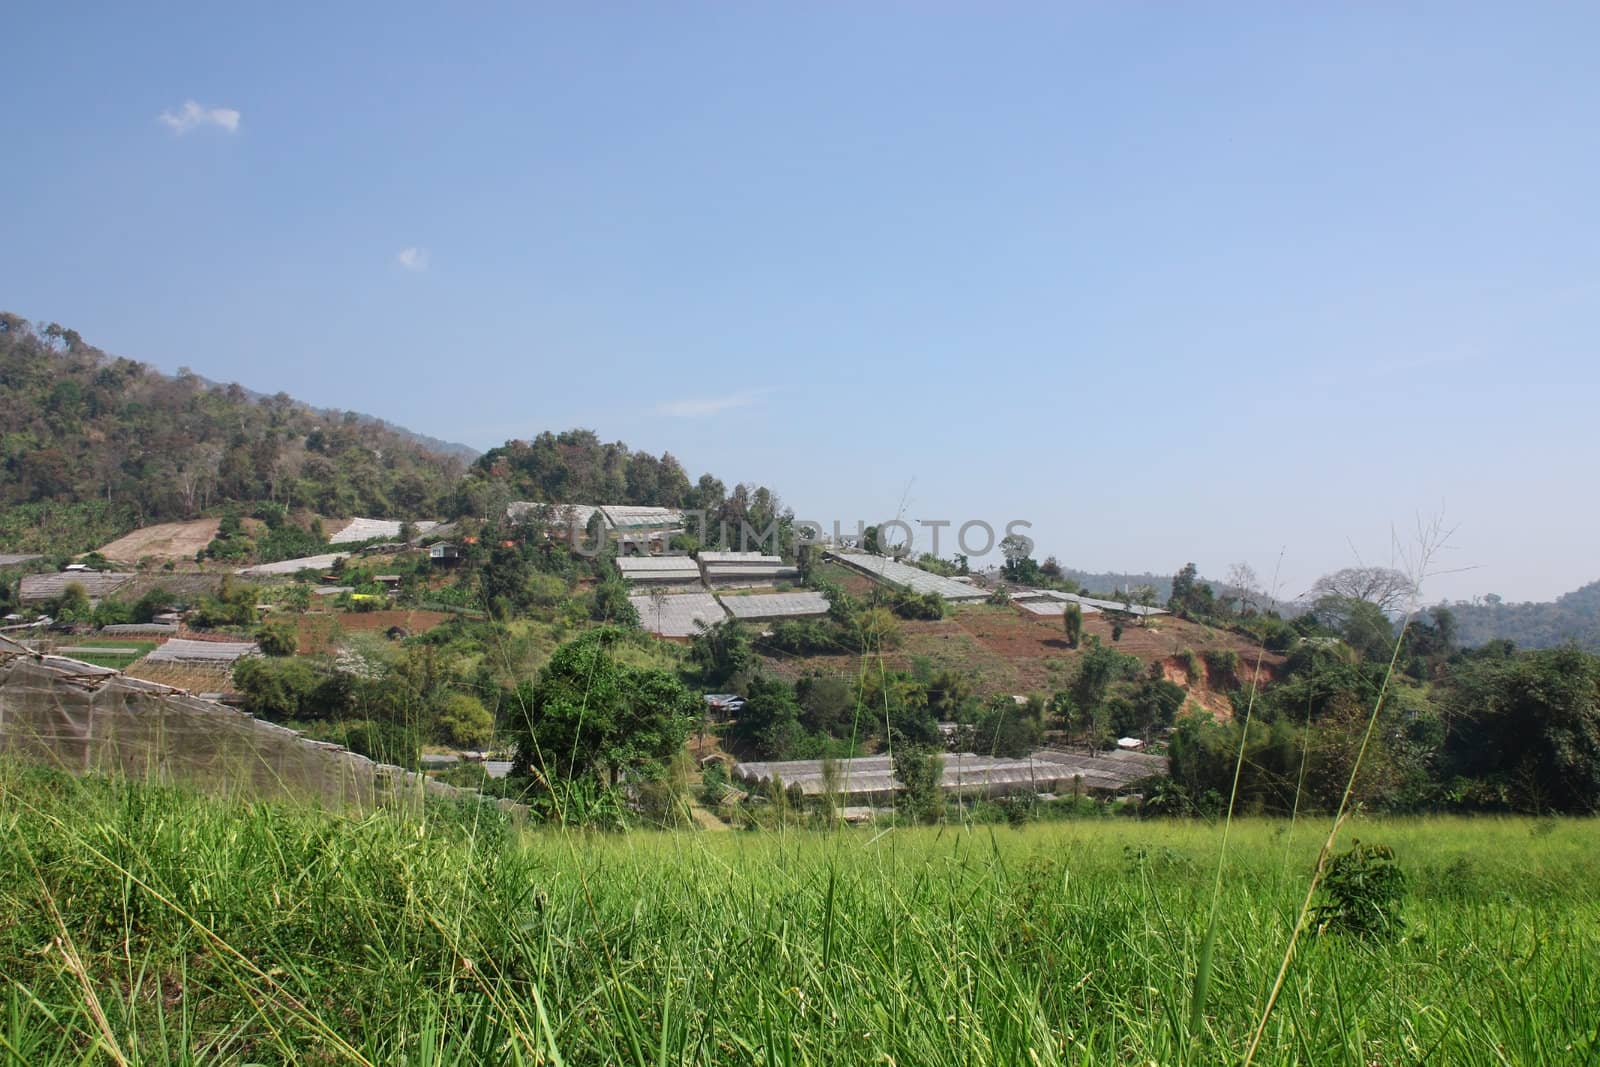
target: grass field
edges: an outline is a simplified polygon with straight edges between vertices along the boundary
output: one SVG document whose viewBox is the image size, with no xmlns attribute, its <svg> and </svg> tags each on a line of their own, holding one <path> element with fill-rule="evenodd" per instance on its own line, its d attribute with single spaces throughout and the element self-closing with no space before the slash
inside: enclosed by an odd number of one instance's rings
<svg viewBox="0 0 1600 1067">
<path fill-rule="evenodd" d="M 1221 830 L 1204 825 L 1103 820 L 1042 826 L 751 834 L 526 832 L 461 808 L 356 817 L 193 797 L 177 791 L 72 779 L 0 763 L 0 1055 L 9 1064 L 99 1063 L 1040 1064 L 1238 1063 L 1280 959 L 1319 839 L 1316 826 L 1255 822 L 1234 826 L 1210 994 L 1198 1030 L 1187 1015 Z M 1353 824 L 1354 835 L 1394 846 L 1411 883 L 1404 940 L 1386 946 L 1307 934 L 1255 1062 L 1267 1064 L 1512 1064 L 1596 1062 L 1600 995 L 1600 837 L 1593 822 L 1440 819 Z"/>
</svg>

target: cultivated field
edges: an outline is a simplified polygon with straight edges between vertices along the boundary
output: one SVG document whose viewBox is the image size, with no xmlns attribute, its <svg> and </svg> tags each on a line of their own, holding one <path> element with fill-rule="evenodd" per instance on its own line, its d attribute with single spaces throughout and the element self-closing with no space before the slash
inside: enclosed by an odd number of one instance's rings
<svg viewBox="0 0 1600 1067">
<path fill-rule="evenodd" d="M 0 763 L 0 964 L 6 979 L 0 1031 L 9 1062 L 493 1064 L 1222 1064 L 1241 1063 L 1303 895 L 1322 826 L 1257 821 L 1233 827 L 1208 996 L 1192 1021 L 1190 1009 L 1221 839 L 1218 827 L 1108 819 L 1045 826 L 616 836 L 516 831 L 484 814 L 440 807 L 423 820 L 392 813 L 345 817 L 68 779 Z M 1592 895 L 1600 869 L 1594 822 L 1436 819 L 1355 823 L 1346 834 L 1391 845 L 1410 881 L 1403 938 L 1391 944 L 1306 932 L 1254 1062 L 1309 1065 L 1594 1063 L 1600 985 L 1600 917 Z"/>
</svg>

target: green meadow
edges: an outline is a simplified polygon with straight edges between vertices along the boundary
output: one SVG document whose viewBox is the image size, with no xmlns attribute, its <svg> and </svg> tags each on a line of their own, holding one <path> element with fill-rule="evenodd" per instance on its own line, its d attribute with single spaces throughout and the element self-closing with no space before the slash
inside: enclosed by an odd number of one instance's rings
<svg viewBox="0 0 1600 1067">
<path fill-rule="evenodd" d="M 209 798 L 166 788 L 70 778 L 0 762 L 0 1045 L 5 1063 L 738 1064 L 1212 1064 L 1241 1062 L 1289 939 L 1327 822 L 1242 821 L 1231 828 L 1208 991 L 1197 1014 L 1193 993 L 1223 830 L 1210 824 L 1105 818 L 1049 824 L 735 833 L 523 830 L 480 808 L 447 805 L 361 816 Z M 1391 846 L 1408 881 L 1400 937 L 1379 942 L 1305 930 L 1254 1060 L 1275 1065 L 1597 1063 L 1600 1019 L 1600 838 L 1592 821 L 1450 818 L 1349 822 L 1342 835 Z"/>
</svg>

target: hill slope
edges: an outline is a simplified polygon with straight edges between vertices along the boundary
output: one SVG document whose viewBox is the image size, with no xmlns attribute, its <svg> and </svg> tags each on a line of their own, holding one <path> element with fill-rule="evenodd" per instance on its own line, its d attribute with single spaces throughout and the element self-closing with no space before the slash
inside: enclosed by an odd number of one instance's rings
<svg viewBox="0 0 1600 1067">
<path fill-rule="evenodd" d="M 1550 648 L 1573 642 L 1590 651 L 1600 651 L 1600 580 L 1563 595 L 1552 602 L 1506 603 L 1491 597 L 1482 603 L 1459 603 L 1448 605 L 1457 620 L 1461 645 L 1472 647 L 1497 639 L 1507 639 L 1524 648 Z"/>
<path fill-rule="evenodd" d="M 83 550 L 142 524 L 190 517 L 221 504 L 268 500 L 329 514 L 409 517 L 448 510 L 463 470 L 462 460 L 422 446 L 414 437 L 368 416 L 317 411 L 283 394 L 261 398 L 236 385 L 216 386 L 192 374 L 164 375 L 138 362 L 109 356 L 57 324 L 37 329 L 16 315 L 0 313 L 0 526 L 0 543 L 13 548 Z"/>
</svg>

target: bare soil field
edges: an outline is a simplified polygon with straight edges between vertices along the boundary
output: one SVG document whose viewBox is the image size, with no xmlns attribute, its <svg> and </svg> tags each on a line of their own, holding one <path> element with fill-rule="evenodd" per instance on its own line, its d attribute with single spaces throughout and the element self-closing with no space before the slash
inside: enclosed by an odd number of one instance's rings
<svg viewBox="0 0 1600 1067">
<path fill-rule="evenodd" d="M 136 530 L 103 546 L 99 550 L 107 559 L 124 562 L 135 562 L 146 557 L 160 560 L 193 559 L 197 552 L 204 549 L 216 535 L 220 520 L 213 518 L 182 522 L 157 524 Z"/>
</svg>

